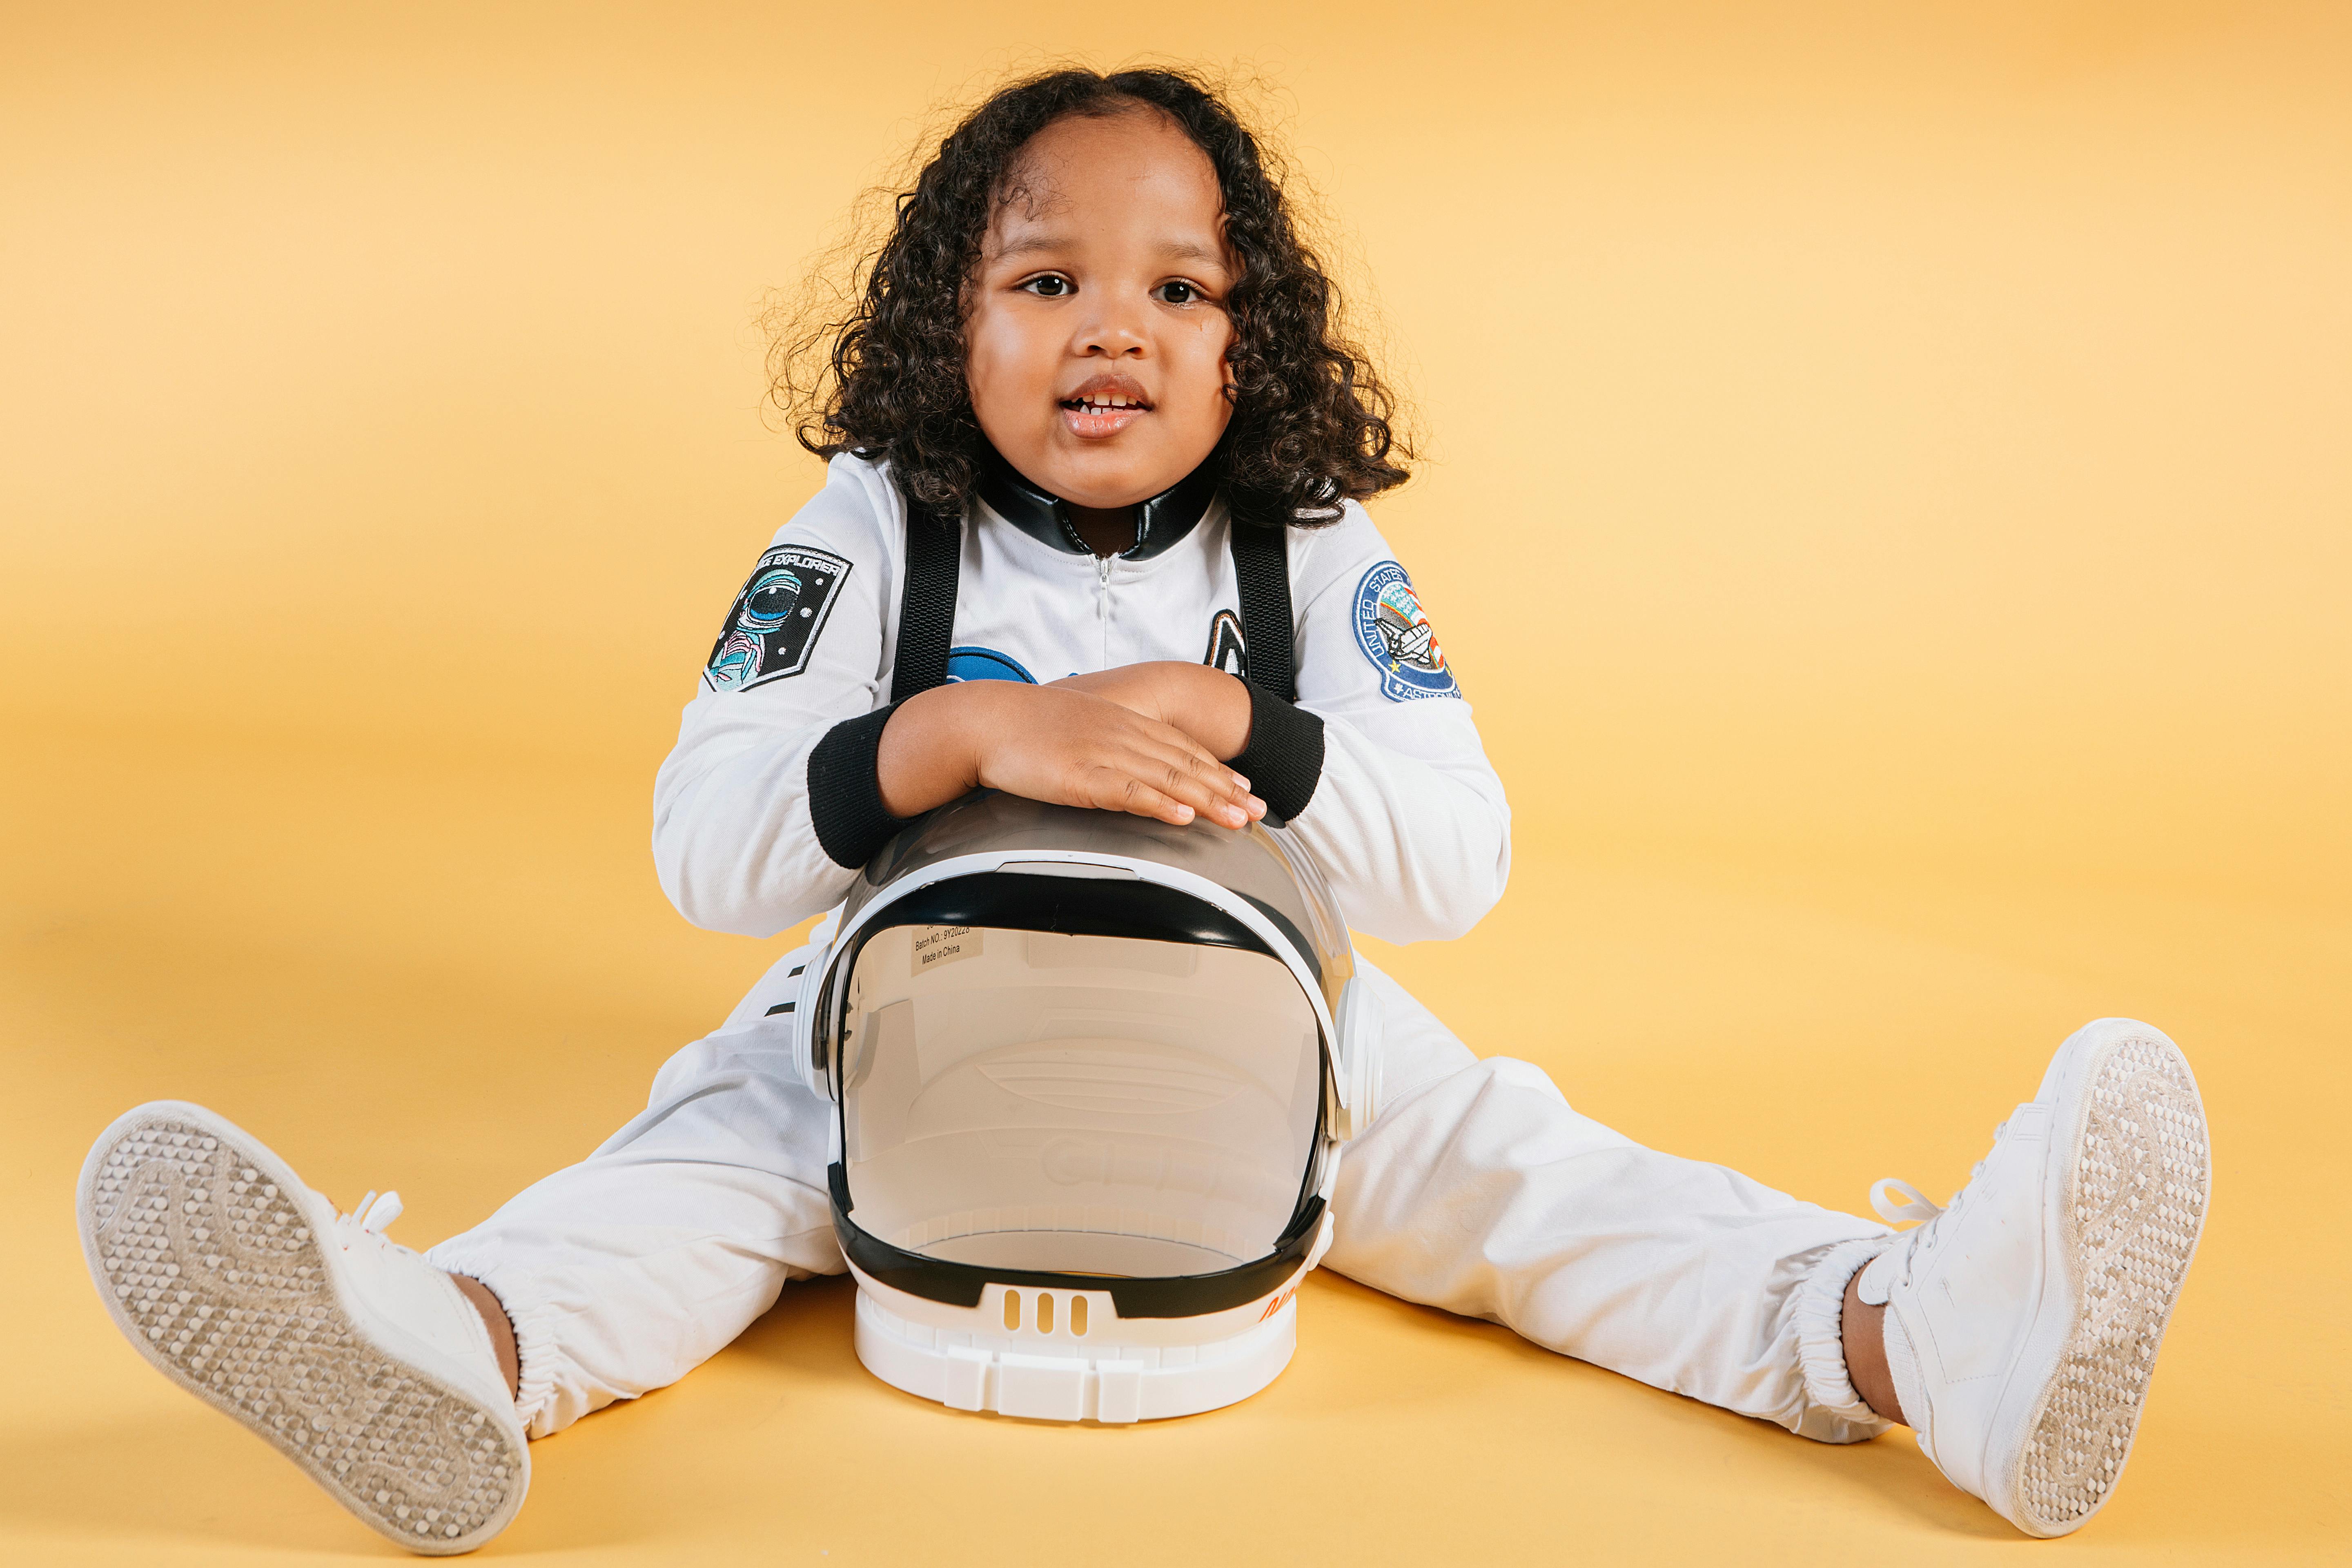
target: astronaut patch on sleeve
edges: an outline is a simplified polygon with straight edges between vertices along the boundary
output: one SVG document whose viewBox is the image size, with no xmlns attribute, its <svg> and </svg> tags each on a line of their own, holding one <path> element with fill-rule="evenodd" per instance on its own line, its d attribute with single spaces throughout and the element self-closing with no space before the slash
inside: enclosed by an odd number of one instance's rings
<svg viewBox="0 0 2352 1568">
<path fill-rule="evenodd" d="M 1354 624 L 1360 649 L 1381 673 L 1383 694 L 1395 700 L 1462 696 L 1433 629 L 1402 566 L 1392 560 L 1372 565 L 1359 584 L 1354 608 Z"/>
<path fill-rule="evenodd" d="M 732 605 L 706 668 L 706 679 L 715 690 L 740 690 L 803 669 L 852 563 L 829 552 L 796 545 L 776 545 L 763 553 Z"/>
</svg>

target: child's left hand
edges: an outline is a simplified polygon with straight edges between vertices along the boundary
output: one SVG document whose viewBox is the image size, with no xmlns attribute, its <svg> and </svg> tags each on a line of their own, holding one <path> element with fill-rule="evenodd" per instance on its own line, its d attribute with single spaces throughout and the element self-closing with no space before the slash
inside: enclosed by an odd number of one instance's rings
<svg viewBox="0 0 2352 1568">
<path fill-rule="evenodd" d="M 1090 674 L 1076 674 L 1047 684 L 1068 687 L 1117 703 L 1139 714 L 1181 731 L 1221 762 L 1229 762 L 1246 749 L 1253 720 L 1248 689 L 1241 679 L 1208 665 L 1167 660 L 1133 664 Z"/>
</svg>

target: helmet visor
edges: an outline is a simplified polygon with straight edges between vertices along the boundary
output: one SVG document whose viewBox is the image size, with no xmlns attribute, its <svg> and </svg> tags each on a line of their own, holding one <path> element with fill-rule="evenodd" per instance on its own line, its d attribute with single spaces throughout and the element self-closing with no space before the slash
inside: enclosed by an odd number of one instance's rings
<svg viewBox="0 0 2352 1568">
<path fill-rule="evenodd" d="M 858 1226 L 891 1246 L 940 1261 L 983 1268 L 1132 1278 L 1209 1274 L 1267 1257 L 1293 1223 L 1318 1147 L 1324 1069 L 1317 1016 L 1289 967 L 1261 952 L 1183 942 L 969 925 L 899 925 L 871 931 L 856 952 L 846 983 L 840 1046 L 844 1173 Z"/>
</svg>

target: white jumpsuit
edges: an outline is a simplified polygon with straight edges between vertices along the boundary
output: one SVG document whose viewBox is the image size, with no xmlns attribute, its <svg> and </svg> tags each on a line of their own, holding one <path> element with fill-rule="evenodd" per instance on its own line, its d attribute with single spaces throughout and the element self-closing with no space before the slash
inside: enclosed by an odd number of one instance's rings
<svg viewBox="0 0 2352 1568">
<path fill-rule="evenodd" d="M 1721 1167 L 1649 1151 L 1573 1111 L 1543 1071 L 1508 1057 L 1480 1059 L 1390 979 L 1364 965 L 1385 1002 L 1385 1106 L 1342 1162 L 1328 1267 L 1399 1297 L 1501 1322 L 1543 1346 L 1824 1441 L 1856 1441 L 1885 1430 L 1845 1377 L 1838 1321 L 1847 1279 L 1886 1242 L 1885 1226 L 1799 1201 Z M 802 1087 L 789 1058 L 790 1027 L 766 1009 L 794 994 L 804 949 L 782 957 L 716 1032 L 674 1056 L 656 1077 L 647 1109 L 583 1162 L 545 1178 L 427 1256 L 490 1287 L 515 1321 L 521 1364 L 519 1415 L 533 1436 L 677 1379 L 732 1341 L 796 1278 L 844 1272 L 826 1196 L 829 1106 Z M 873 846 L 871 760 L 894 659 L 907 526 L 897 492 L 878 465 L 837 458 L 824 489 L 778 534 L 735 604 L 656 784 L 654 847 L 664 888 L 688 919 L 712 929 L 769 936 L 836 904 Z M 1298 840 L 1317 858 L 1355 929 L 1396 942 L 1461 935 L 1500 898 L 1508 868 L 1508 808 L 1427 618 L 1370 518 L 1351 502 L 1339 524 L 1289 535 L 1298 710 L 1258 694 L 1259 729 L 1283 737 L 1279 756 L 1251 744 Z M 1160 658 L 1234 665 L 1238 596 L 1223 502 L 1108 561 L 976 500 L 964 518 L 950 675 L 1036 680 Z"/>
</svg>

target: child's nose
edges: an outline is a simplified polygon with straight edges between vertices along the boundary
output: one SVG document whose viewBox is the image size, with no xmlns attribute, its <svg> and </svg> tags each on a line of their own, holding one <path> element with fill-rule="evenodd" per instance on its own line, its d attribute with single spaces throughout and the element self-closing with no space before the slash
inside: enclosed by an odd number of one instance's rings
<svg viewBox="0 0 2352 1568">
<path fill-rule="evenodd" d="M 1150 345 L 1139 311 L 1132 312 L 1107 304 L 1083 326 L 1078 337 L 1077 351 L 1084 356 L 1100 355 L 1111 358 L 1148 356 Z"/>
</svg>

